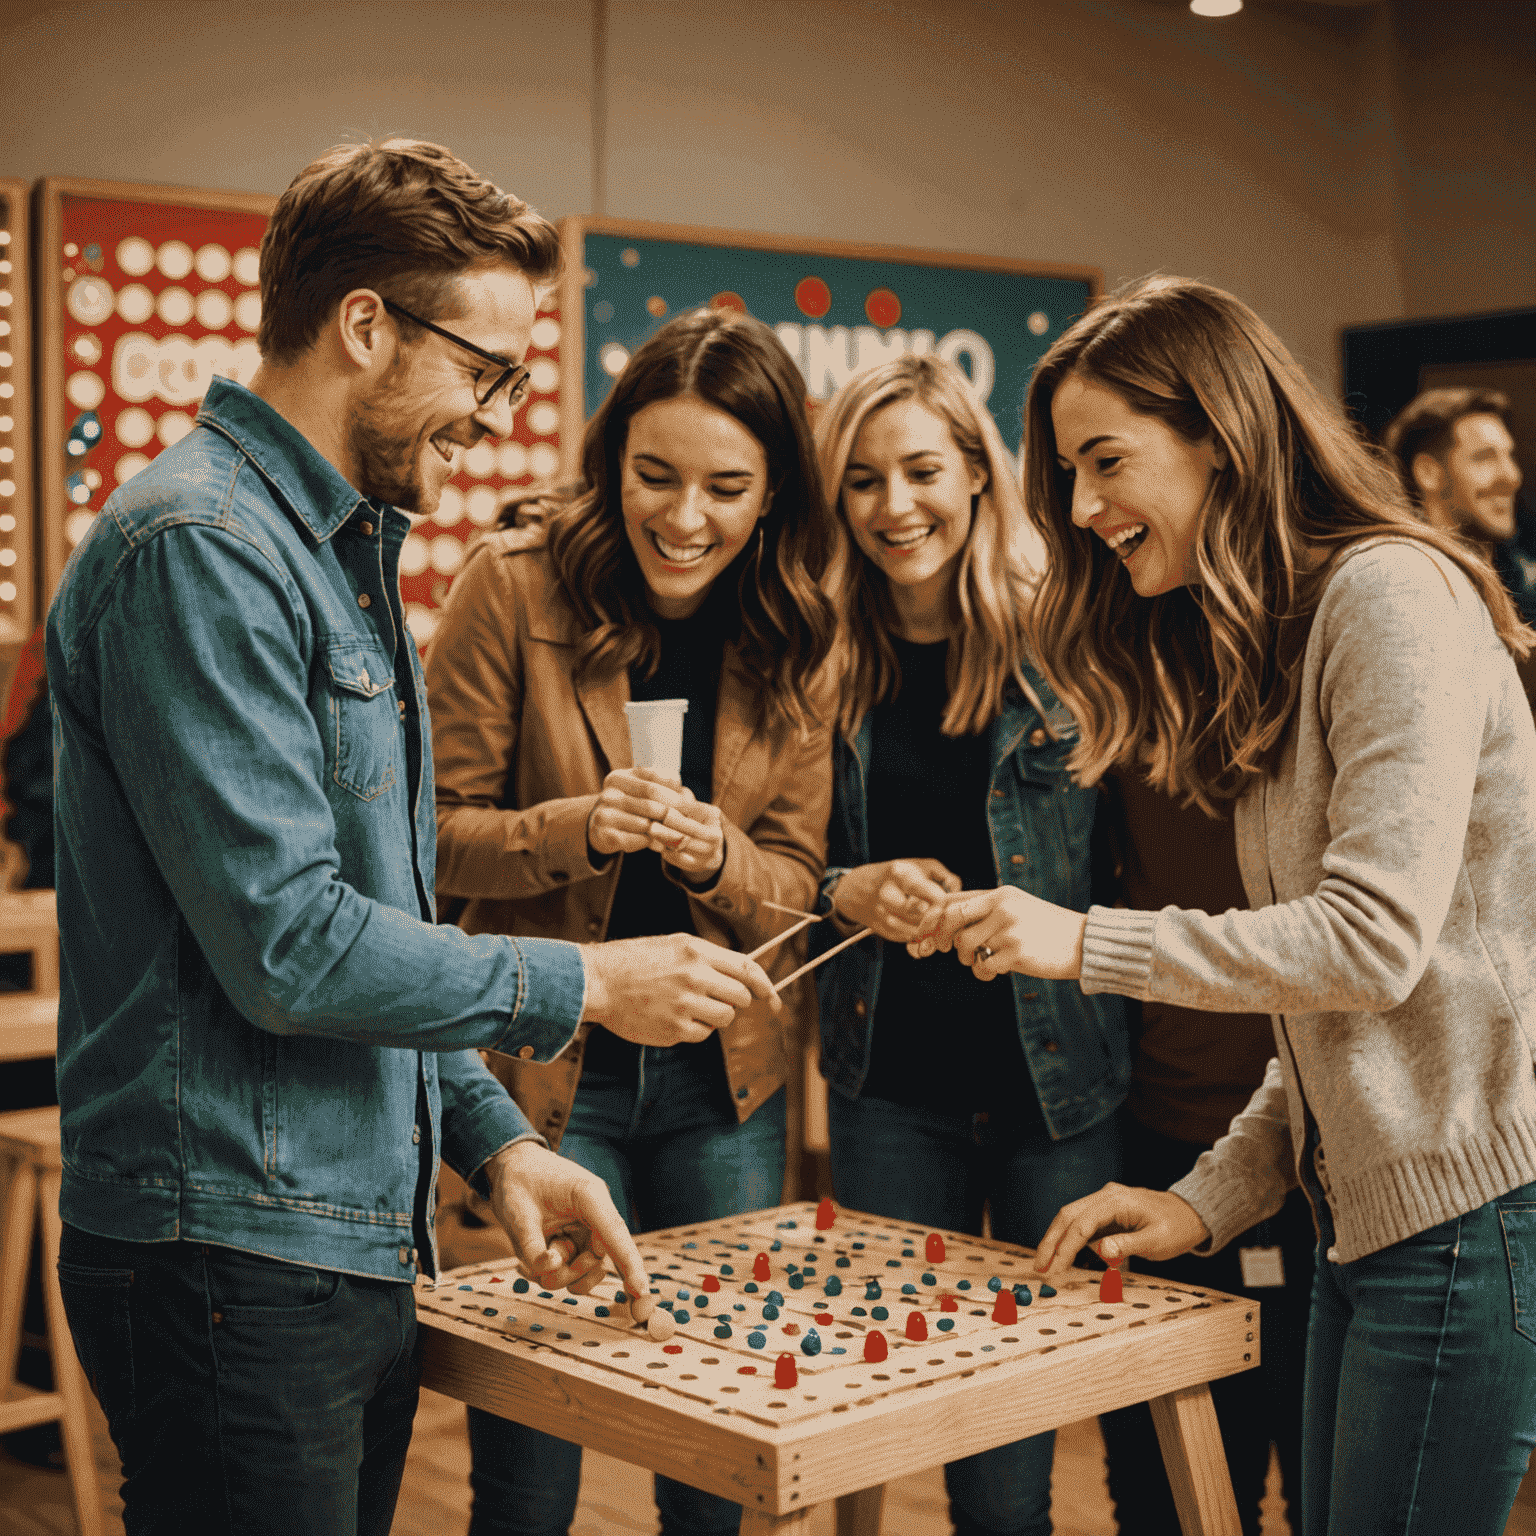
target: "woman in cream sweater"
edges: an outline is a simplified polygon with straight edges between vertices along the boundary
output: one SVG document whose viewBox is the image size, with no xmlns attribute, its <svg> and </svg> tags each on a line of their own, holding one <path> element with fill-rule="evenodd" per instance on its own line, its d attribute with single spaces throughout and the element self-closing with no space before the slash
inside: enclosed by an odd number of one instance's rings
<svg viewBox="0 0 1536 1536">
<path fill-rule="evenodd" d="M 1050 553 L 1030 622 L 1042 671 L 1082 726 L 1072 768 L 1090 782 L 1114 764 L 1138 762 L 1152 785 L 1203 804 L 1233 798 L 1239 859 L 1252 911 L 1067 911 L 1012 887 L 955 896 L 921 952 L 950 948 L 984 978 L 1012 971 L 1078 979 L 1083 990 L 1273 1015 L 1277 1048 L 1264 1082 L 1226 1134 L 1169 1193 L 1110 1186 L 1062 1209 L 1039 1247 L 1044 1274 L 1093 1239 L 1106 1260 L 1215 1250 L 1275 1209 L 1298 1182 L 1311 1199 L 1320 1237 L 1309 1334 L 1302 1503 L 1306 1536 L 1497 1536 L 1503 1529 L 1536 1432 L 1536 735 L 1514 666 L 1533 641 L 1493 573 L 1468 545 L 1416 522 L 1386 465 L 1365 449 L 1258 317 L 1231 296 L 1194 282 L 1153 278 L 1096 307 L 1056 343 L 1035 373 L 1026 410 L 1026 498 Z"/>
</svg>

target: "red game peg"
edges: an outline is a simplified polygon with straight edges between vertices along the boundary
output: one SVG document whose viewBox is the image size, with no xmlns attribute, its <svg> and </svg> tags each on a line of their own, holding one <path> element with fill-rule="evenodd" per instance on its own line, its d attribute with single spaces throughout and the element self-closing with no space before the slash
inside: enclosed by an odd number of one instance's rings
<svg viewBox="0 0 1536 1536">
<path fill-rule="evenodd" d="M 798 1379 L 794 1354 L 782 1353 L 776 1359 L 774 1384 L 776 1389 L 785 1390 L 797 1387 Z"/>
<path fill-rule="evenodd" d="M 909 1314 L 906 1326 L 906 1337 L 912 1341 L 924 1341 L 929 1337 L 925 1317 L 921 1311 L 913 1310 Z"/>
<path fill-rule="evenodd" d="M 1017 1323 L 1017 1299 L 1011 1290 L 1005 1287 L 997 1292 L 997 1299 L 990 1317 L 993 1322 L 1005 1325 L 1013 1325 Z"/>
<path fill-rule="evenodd" d="M 738 1368 L 738 1374 L 747 1375 L 755 1375 L 757 1371 L 757 1367 L 753 1365 L 747 1365 Z"/>
<path fill-rule="evenodd" d="M 712 1274 L 707 1274 L 702 1277 L 700 1289 L 705 1292 L 718 1292 L 720 1288 L 719 1278 Z"/>
<path fill-rule="evenodd" d="M 1099 1289 L 1099 1299 L 1101 1303 L 1119 1303 L 1123 1301 L 1122 1275 L 1119 1268 L 1110 1268 L 1105 1271 L 1101 1277 Z"/>
<path fill-rule="evenodd" d="M 790 1336 L 795 1336 L 799 1334 L 800 1328 L 797 1323 L 791 1322 L 783 1325 L 782 1330 L 783 1333 Z"/>
<path fill-rule="evenodd" d="M 760 1282 L 769 1280 L 771 1274 L 769 1260 L 766 1253 L 758 1253 L 754 1261 L 753 1272 L 753 1279 Z"/>
<path fill-rule="evenodd" d="M 940 1311 L 952 1313 L 958 1311 L 958 1300 L 952 1295 L 945 1294 L 940 1298 Z"/>
<path fill-rule="evenodd" d="M 818 1204 L 815 1219 L 815 1227 L 819 1230 L 828 1230 L 834 1225 L 835 1217 L 833 1202 L 830 1197 L 825 1197 Z"/>
<path fill-rule="evenodd" d="M 673 1354 L 681 1354 L 683 1346 L 675 1344 L 667 1344 L 662 1346 L 664 1353 Z"/>
<path fill-rule="evenodd" d="M 943 1263 L 946 1257 L 946 1250 L 942 1236 L 937 1233 L 930 1233 L 927 1237 L 925 1247 L 926 1260 L 931 1263 Z"/>
<path fill-rule="evenodd" d="M 870 1331 L 864 1338 L 863 1358 L 866 1363 L 879 1363 L 885 1361 L 888 1355 L 888 1345 L 883 1333 L 878 1329 Z"/>
</svg>

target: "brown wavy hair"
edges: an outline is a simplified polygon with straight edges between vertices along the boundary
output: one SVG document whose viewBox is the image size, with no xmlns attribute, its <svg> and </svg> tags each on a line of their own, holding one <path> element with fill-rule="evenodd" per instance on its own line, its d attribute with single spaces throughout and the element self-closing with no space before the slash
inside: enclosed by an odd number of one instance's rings
<svg viewBox="0 0 1536 1536">
<path fill-rule="evenodd" d="M 1070 764 L 1081 782 L 1094 782 L 1113 765 L 1139 766 L 1153 786 L 1217 815 L 1216 801 L 1234 798 L 1272 765 L 1296 703 L 1310 621 L 1338 559 L 1362 540 L 1383 536 L 1412 540 L 1453 560 L 1475 586 L 1511 654 L 1524 659 L 1536 639 L 1488 563 L 1471 543 L 1423 524 L 1409 506 L 1394 468 L 1312 384 L 1265 322 L 1232 295 L 1192 280 L 1154 276 L 1103 299 L 1056 341 L 1033 374 L 1025 406 L 1024 500 L 1047 545 L 1046 571 L 1026 620 L 1026 633 L 1044 674 L 1082 727 Z M 1215 436 L 1229 460 L 1214 476 L 1194 542 L 1198 581 L 1147 600 L 1137 595 L 1117 556 L 1095 535 L 1071 524 L 1072 477 L 1060 467 L 1051 414 L 1055 390 L 1071 374 L 1113 390 L 1135 412 L 1159 419 L 1190 444 Z"/>
<path fill-rule="evenodd" d="M 1028 532 L 1013 466 L 989 412 L 977 401 L 960 369 L 933 356 L 909 354 L 851 378 L 821 412 L 816 429 L 824 483 L 837 515 L 838 549 L 827 585 L 837 612 L 844 616 L 849 652 L 839 703 L 839 727 L 851 741 L 869 708 L 900 691 L 900 666 L 890 637 L 897 624 L 887 578 L 858 548 L 847 528 L 841 481 L 862 427 L 874 411 L 913 397 L 945 422 L 963 458 L 986 479 L 974 500 L 971 526 L 956 572 L 953 594 L 955 629 L 947 653 L 948 697 L 940 729 L 950 736 L 981 732 L 999 713 L 1009 679 L 1022 683 L 1024 649 L 1020 621 L 1029 604 L 1034 575 L 1023 549 Z"/>
<path fill-rule="evenodd" d="M 739 602 L 738 659 L 761 682 L 759 725 L 774 713 L 801 729 L 818 720 L 810 701 L 809 682 L 830 656 L 837 630 L 834 612 L 819 584 L 830 559 L 832 543 L 806 409 L 804 381 L 771 328 L 735 310 L 711 309 L 682 314 L 661 327 L 634 353 L 585 430 L 582 451 L 583 493 L 547 521 L 551 566 L 584 632 L 577 649 L 576 677 L 605 679 L 636 664 L 653 671 L 659 660 L 659 640 L 641 571 L 622 524 L 620 468 L 630 421 L 645 405 L 693 395 L 736 419 L 764 448 L 772 497 L 754 538 L 715 581 L 713 594 L 734 589 Z"/>
</svg>

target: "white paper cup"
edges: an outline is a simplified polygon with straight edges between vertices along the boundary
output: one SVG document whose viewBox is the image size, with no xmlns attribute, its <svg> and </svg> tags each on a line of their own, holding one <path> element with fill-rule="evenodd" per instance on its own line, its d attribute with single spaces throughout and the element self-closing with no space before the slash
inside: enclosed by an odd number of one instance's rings
<svg viewBox="0 0 1536 1536">
<path fill-rule="evenodd" d="M 630 732 L 632 761 L 636 767 L 644 767 L 671 778 L 680 778 L 684 717 L 689 706 L 686 698 L 625 703 L 624 707 Z"/>
</svg>

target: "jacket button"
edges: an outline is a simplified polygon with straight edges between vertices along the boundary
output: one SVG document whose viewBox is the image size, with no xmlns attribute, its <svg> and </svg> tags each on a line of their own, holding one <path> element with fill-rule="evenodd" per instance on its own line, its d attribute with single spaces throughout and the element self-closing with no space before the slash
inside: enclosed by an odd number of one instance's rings
<svg viewBox="0 0 1536 1536">
<path fill-rule="evenodd" d="M 1030 745 L 1037 747 L 1044 745 L 1048 739 L 1046 731 L 1042 728 L 1037 728 L 1031 731 L 1028 738 Z"/>
<path fill-rule="evenodd" d="M 736 1099 L 743 1100 L 747 1098 L 750 1090 L 745 1086 L 736 1090 Z"/>
<path fill-rule="evenodd" d="M 598 935 L 601 931 L 602 925 L 600 921 L 596 919 L 589 919 L 587 926 L 587 931 L 594 936 Z"/>
<path fill-rule="evenodd" d="M 858 999 L 854 1005 L 854 1011 L 857 1016 L 862 1018 L 867 1014 L 867 1005 L 864 999 Z"/>
<path fill-rule="evenodd" d="M 1027 1000 L 1031 1001 L 1037 999 L 1039 994 L 1035 992 L 1027 992 L 1021 994 L 1022 1000 Z"/>
<path fill-rule="evenodd" d="M 569 880 L 569 876 L 568 872 L 561 870 L 555 870 L 550 872 L 550 879 L 562 882 Z"/>
<path fill-rule="evenodd" d="M 371 599 L 370 595 L 366 593 L 361 593 L 358 598 L 358 604 L 361 609 L 368 609 L 371 605 Z"/>
<path fill-rule="evenodd" d="M 410 1250 L 405 1247 L 401 1247 L 398 1252 L 398 1259 L 400 1264 L 405 1265 L 410 1263 Z"/>
<path fill-rule="evenodd" d="M 1019 854 L 1011 855 L 1010 863 L 1016 866 L 1023 865 L 1026 861 L 1025 856 Z"/>
<path fill-rule="evenodd" d="M 369 521 L 363 520 L 359 525 L 360 531 L 365 535 L 371 535 L 374 531 L 374 525 Z"/>
<path fill-rule="evenodd" d="M 1001 789 L 993 789 L 991 797 L 1000 799 L 1005 797 L 1005 792 Z"/>
<path fill-rule="evenodd" d="M 1045 1042 L 1044 1049 L 1049 1053 L 1058 1053 L 1060 1049 L 1059 1045 L 1055 1040 Z"/>
<path fill-rule="evenodd" d="M 517 1055 L 520 1059 L 525 1060 L 531 1059 L 534 1054 L 534 1048 L 530 1045 L 525 1045 L 518 1050 Z"/>
<path fill-rule="evenodd" d="M 419 1126 L 413 1126 L 412 1133 L 412 1140 L 413 1144 L 419 1144 L 421 1140 L 421 1135 Z"/>
<path fill-rule="evenodd" d="M 406 705 L 404 700 L 400 700 L 398 707 L 398 711 L 400 718 L 404 719 L 406 712 Z"/>
<path fill-rule="evenodd" d="M 410 1262 L 414 1264 L 417 1262 L 418 1252 L 416 1248 L 412 1247 L 409 1252 Z"/>
</svg>

